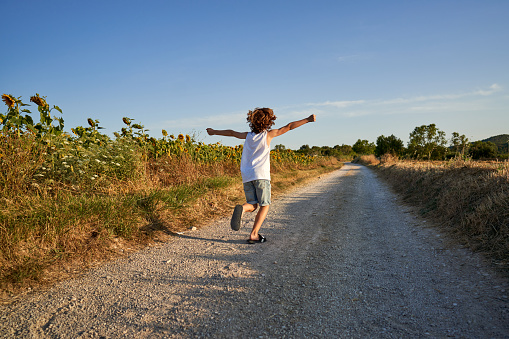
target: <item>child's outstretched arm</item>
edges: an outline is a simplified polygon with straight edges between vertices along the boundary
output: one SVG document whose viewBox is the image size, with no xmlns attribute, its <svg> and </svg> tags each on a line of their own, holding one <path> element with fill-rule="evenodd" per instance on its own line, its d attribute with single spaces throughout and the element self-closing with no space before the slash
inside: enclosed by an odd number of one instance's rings
<svg viewBox="0 0 509 339">
<path fill-rule="evenodd" d="M 215 130 L 211 128 L 206 128 L 207 132 L 209 135 L 213 135 L 228 136 L 235 137 L 241 139 L 246 139 L 246 137 L 248 133 L 246 132 L 238 132 L 230 129 L 226 130 Z"/>
<path fill-rule="evenodd" d="M 316 116 L 317 115 L 313 114 L 308 117 L 307 118 L 292 122 L 283 127 L 278 129 L 270 130 L 268 133 L 268 140 L 269 144 L 272 139 L 273 138 L 281 135 L 284 134 L 289 131 L 299 127 L 309 122 L 315 122 L 316 120 Z"/>
</svg>

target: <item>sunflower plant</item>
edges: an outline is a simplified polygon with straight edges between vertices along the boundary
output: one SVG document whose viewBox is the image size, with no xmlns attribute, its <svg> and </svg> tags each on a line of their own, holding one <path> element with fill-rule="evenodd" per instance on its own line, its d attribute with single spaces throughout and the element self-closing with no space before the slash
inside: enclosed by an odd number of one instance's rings
<svg viewBox="0 0 509 339">
<path fill-rule="evenodd" d="M 18 137 L 23 133 L 25 129 L 29 129 L 34 133 L 33 122 L 32 118 L 28 114 L 32 113 L 28 109 L 22 108 L 29 105 L 23 103 L 20 96 L 17 98 L 9 94 L 2 94 L 2 99 L 7 106 L 9 110 L 4 114 L 0 114 L 0 125 L 3 125 L 2 129 L 5 131 L 15 131 Z M 28 113 L 24 115 L 22 113 Z"/>
<path fill-rule="evenodd" d="M 40 97 L 38 93 L 31 97 L 30 101 L 34 103 L 38 106 L 38 110 L 40 114 L 40 122 L 35 125 L 31 115 L 30 117 L 31 111 L 23 107 L 30 106 L 22 102 L 21 97 L 17 98 L 9 94 L 3 94 L 2 99 L 9 109 L 6 114 L 0 114 L 0 125 L 3 125 L 3 130 L 10 131 L 16 131 L 18 136 L 26 132 L 32 133 L 33 134 L 40 138 L 50 135 L 59 135 L 63 132 L 64 122 L 63 118 L 51 117 L 51 111 L 56 110 L 62 114 L 62 110 L 57 106 L 53 106 L 51 109 L 44 97 Z M 54 122 L 58 122 L 55 127 Z"/>
<path fill-rule="evenodd" d="M 99 130 L 104 128 L 99 126 L 99 120 L 94 120 L 90 118 L 86 120 L 88 121 L 89 127 L 78 126 L 70 129 L 75 136 L 73 141 L 79 141 L 80 145 L 86 148 L 90 147 L 90 145 L 95 144 L 100 146 L 105 145 L 110 141 L 110 138 L 106 135 L 99 132 Z"/>
<path fill-rule="evenodd" d="M 29 129 L 37 133 L 35 134 L 40 137 L 48 135 L 59 135 L 63 133 L 64 121 L 62 117 L 51 117 L 51 110 L 56 110 L 62 114 L 62 110 L 58 106 L 54 106 L 50 110 L 50 106 L 46 103 L 45 97 L 40 97 L 37 92 L 36 95 L 31 97 L 30 101 L 34 103 L 38 106 L 38 110 L 40 114 L 40 122 L 33 126 L 34 127 Z M 54 126 L 55 121 L 58 125 Z"/>
</svg>

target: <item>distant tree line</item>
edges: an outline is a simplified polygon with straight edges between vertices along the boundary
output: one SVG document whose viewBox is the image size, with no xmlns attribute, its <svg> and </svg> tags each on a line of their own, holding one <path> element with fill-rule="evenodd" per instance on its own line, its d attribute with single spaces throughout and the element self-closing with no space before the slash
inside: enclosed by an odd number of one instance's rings
<svg viewBox="0 0 509 339">
<path fill-rule="evenodd" d="M 309 145 L 305 145 L 301 146 L 299 150 L 296 150 L 296 152 L 311 156 L 331 156 L 335 157 L 339 159 L 351 160 L 356 156 L 356 152 L 354 151 L 352 146 L 343 144 L 344 145 L 335 145 L 334 147 L 324 146 L 321 147 L 315 146 L 310 147 Z"/>
<path fill-rule="evenodd" d="M 382 135 L 378 137 L 375 143 L 364 140 L 358 139 L 354 145 L 337 145 L 333 147 L 325 146 L 320 147 L 316 146 L 303 145 L 296 151 L 307 155 L 316 156 L 320 155 L 327 156 L 334 156 L 340 159 L 353 159 L 355 156 L 373 154 L 378 157 L 386 154 L 390 154 L 396 157 L 423 160 L 443 160 L 452 158 L 491 159 L 509 159 L 509 135 L 505 134 L 480 141 L 470 142 L 465 135 L 461 135 L 457 132 L 453 132 L 450 139 L 446 139 L 446 133 L 437 128 L 435 124 L 417 126 L 410 134 L 408 143 L 405 148 L 404 141 L 393 135 L 387 136 Z M 276 148 L 281 147 L 285 146 L 277 144 Z"/>
</svg>

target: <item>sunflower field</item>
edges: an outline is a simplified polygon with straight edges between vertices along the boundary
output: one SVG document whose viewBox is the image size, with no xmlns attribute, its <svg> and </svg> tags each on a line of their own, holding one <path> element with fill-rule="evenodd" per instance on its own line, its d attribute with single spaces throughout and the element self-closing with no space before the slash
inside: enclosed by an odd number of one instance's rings
<svg viewBox="0 0 509 339">
<path fill-rule="evenodd" d="M 72 134 L 64 131 L 64 121 L 62 117 L 55 116 L 52 111 L 56 111 L 61 114 L 62 110 L 57 106 L 50 108 L 45 99 L 37 94 L 29 100 L 36 104 L 40 115 L 40 122 L 35 124 L 26 105 L 22 100 L 11 95 L 3 94 L 2 99 L 8 107 L 8 112 L 0 115 L 1 137 L 7 141 L 0 150 L 0 162 L 4 168 L 9 160 L 4 157 L 14 151 L 5 149 L 22 139 L 38 145 L 39 153 L 33 154 L 38 160 L 32 159 L 30 176 L 25 176 L 26 184 L 38 185 L 43 184 L 83 185 L 96 186 L 96 182 L 134 179 L 136 165 L 139 161 L 156 162 L 162 158 L 168 161 L 178 161 L 184 158 L 197 163 L 209 163 L 228 162 L 239 164 L 242 153 L 242 145 L 234 147 L 224 146 L 219 143 L 209 144 L 198 142 L 192 136 L 180 134 L 175 137 L 162 130 L 163 137 L 158 139 L 149 136 L 143 126 L 126 117 L 122 119 L 125 126 L 118 132 L 114 132 L 114 139 L 100 132 L 99 120 L 88 119 L 86 127 L 80 126 L 71 128 Z M 276 164 L 287 163 L 309 165 L 315 158 L 300 154 L 291 150 L 273 150 L 271 154 L 271 161 Z M 6 185 L 6 178 L 2 177 L 0 183 Z"/>
</svg>

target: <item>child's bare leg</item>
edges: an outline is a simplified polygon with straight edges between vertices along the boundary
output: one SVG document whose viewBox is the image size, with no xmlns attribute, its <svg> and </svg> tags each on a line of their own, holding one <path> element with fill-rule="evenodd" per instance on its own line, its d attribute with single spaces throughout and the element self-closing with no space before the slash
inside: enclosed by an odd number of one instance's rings
<svg viewBox="0 0 509 339">
<path fill-rule="evenodd" d="M 252 212 L 256 210 L 258 206 L 259 205 L 255 203 L 255 204 L 246 203 L 242 205 L 236 205 L 234 210 L 232 216 L 230 224 L 232 229 L 236 231 L 240 230 L 242 220 L 242 216 L 243 216 L 245 212 Z"/>
<path fill-rule="evenodd" d="M 259 240 L 258 233 L 268 213 L 270 204 L 265 206 L 261 206 L 255 218 L 255 219 L 252 231 L 250 235 L 250 239 L 253 240 Z"/>
<path fill-rule="evenodd" d="M 254 204 L 244 203 L 243 206 L 243 213 L 248 212 L 252 212 L 256 210 L 258 206 L 258 204 Z"/>
</svg>

